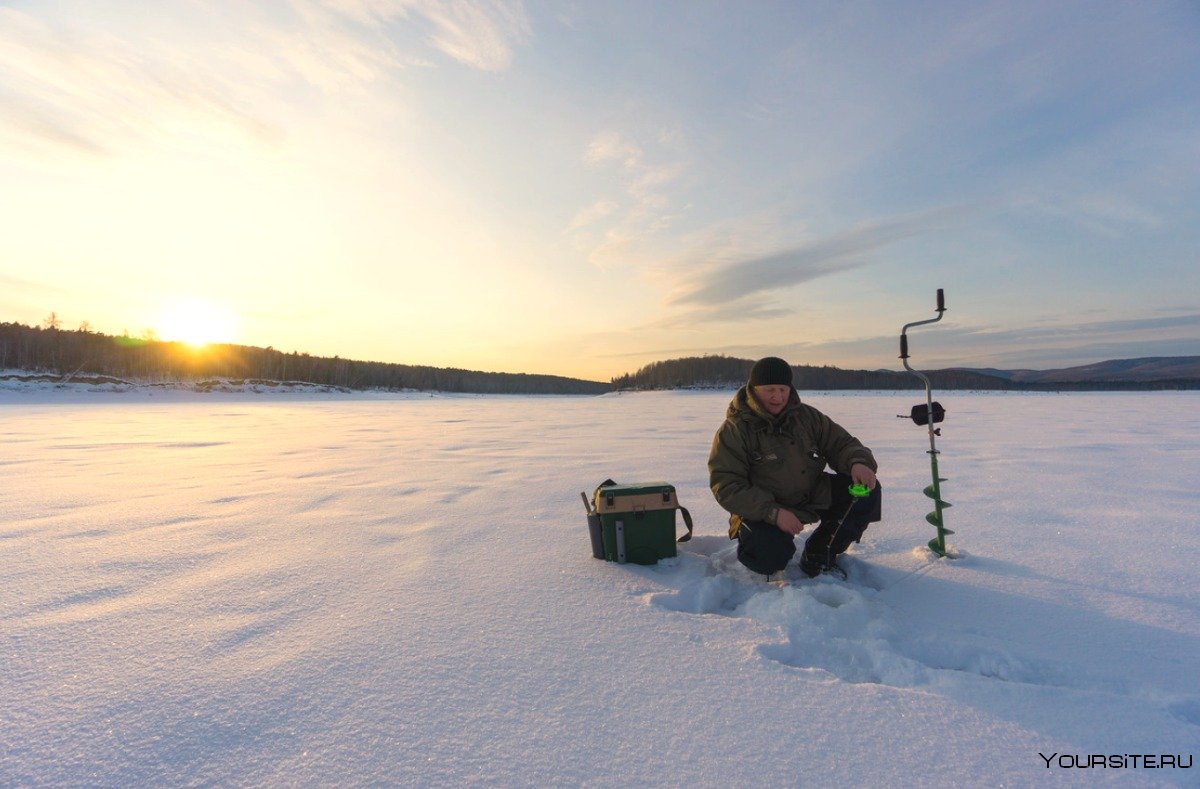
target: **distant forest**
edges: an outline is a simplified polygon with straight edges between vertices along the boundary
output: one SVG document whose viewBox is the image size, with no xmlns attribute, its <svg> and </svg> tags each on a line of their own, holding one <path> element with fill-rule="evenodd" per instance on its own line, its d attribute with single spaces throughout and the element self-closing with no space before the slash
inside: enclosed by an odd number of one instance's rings
<svg viewBox="0 0 1200 789">
<path fill-rule="evenodd" d="M 597 394 L 610 391 L 610 384 L 557 376 L 483 372 L 312 356 L 306 353 L 285 353 L 274 349 L 227 344 L 213 344 L 199 349 L 180 343 L 95 333 L 84 325 L 74 331 L 61 329 L 53 313 L 40 328 L 14 323 L 0 323 L 0 368 L 50 372 L 66 378 L 86 373 L 140 381 L 195 381 L 207 378 L 252 379 L 295 381 L 353 389 L 413 390 L 497 394 Z"/>
<path fill-rule="evenodd" d="M 492 394 L 599 394 L 615 390 L 643 390 L 693 388 L 735 389 L 747 380 L 753 360 L 716 355 L 659 361 L 605 383 L 558 376 L 517 373 L 496 373 L 354 360 L 230 344 L 216 344 L 197 349 L 182 343 L 158 341 L 152 337 L 111 336 L 91 331 L 86 324 L 74 330 L 63 329 L 53 312 L 40 327 L 0 322 L 0 369 L 17 369 L 58 375 L 65 381 L 74 376 L 98 375 L 134 382 L 198 382 L 212 378 L 306 383 L 350 389 L 414 390 Z M 1200 357 L 1166 357 L 1150 359 L 1116 361 L 1058 371 L 1020 371 L 949 369 L 925 371 L 936 389 L 1076 391 L 1200 389 Z M 793 366 L 795 388 L 802 390 L 910 390 L 924 388 L 918 378 L 902 370 L 844 370 L 834 366 Z M 1119 379 L 1133 363 L 1156 363 L 1141 365 L 1160 373 L 1145 373 L 1142 380 Z"/>
<path fill-rule="evenodd" d="M 650 363 L 634 373 L 612 379 L 613 389 L 622 390 L 693 388 L 729 388 L 743 385 L 748 378 L 754 360 L 715 355 L 675 359 Z M 1115 380 L 1034 381 L 1020 380 L 964 369 L 923 370 L 935 389 L 970 390 L 1059 391 L 1200 389 L 1200 381 L 1195 378 L 1145 381 Z M 921 380 L 907 371 L 873 370 L 846 370 L 834 367 L 793 365 L 793 384 L 799 390 L 907 390 L 925 388 Z"/>
<path fill-rule="evenodd" d="M 747 380 L 754 361 L 726 356 L 705 356 L 675 359 L 651 363 L 631 374 L 615 378 L 612 385 L 617 389 L 664 389 L 689 387 L 702 388 L 728 388 L 743 385 Z M 793 385 L 800 390 L 899 390 L 924 389 L 921 381 L 910 373 L 882 370 L 846 370 L 830 366 L 793 365 Z M 997 377 L 966 371 L 947 370 L 927 373 L 935 387 L 946 389 L 1021 389 L 1021 385 Z"/>
</svg>

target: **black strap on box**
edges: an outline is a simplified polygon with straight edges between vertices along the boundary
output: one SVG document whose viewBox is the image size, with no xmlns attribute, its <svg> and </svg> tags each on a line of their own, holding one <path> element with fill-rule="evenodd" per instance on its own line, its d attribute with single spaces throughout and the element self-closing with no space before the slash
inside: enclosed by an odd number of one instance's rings
<svg viewBox="0 0 1200 789">
<path fill-rule="evenodd" d="M 692 538 L 693 530 L 693 524 L 691 516 L 687 509 L 679 505 L 678 508 L 682 513 L 685 524 L 687 528 L 687 533 L 682 537 L 677 540 L 677 543 L 683 543 L 688 541 Z"/>
</svg>

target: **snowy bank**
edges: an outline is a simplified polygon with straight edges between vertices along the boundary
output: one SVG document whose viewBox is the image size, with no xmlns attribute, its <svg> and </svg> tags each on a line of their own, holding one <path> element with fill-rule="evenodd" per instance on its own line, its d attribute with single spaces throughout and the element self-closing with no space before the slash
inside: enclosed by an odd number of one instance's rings
<svg viewBox="0 0 1200 789">
<path fill-rule="evenodd" d="M 94 374 L 62 375 L 16 370 L 2 370 L 0 374 L 0 405 L 7 403 L 34 404 L 112 402 L 136 402 L 152 398 L 174 402 L 205 402 L 214 399 L 205 395 L 249 395 L 251 400 L 278 399 L 290 401 L 324 399 L 402 399 L 448 397 L 478 397 L 482 395 L 411 390 L 359 390 L 301 381 L 285 381 L 245 378 L 207 378 L 192 380 L 145 381 L 124 379 Z M 118 400 L 110 395 L 123 395 Z"/>
</svg>

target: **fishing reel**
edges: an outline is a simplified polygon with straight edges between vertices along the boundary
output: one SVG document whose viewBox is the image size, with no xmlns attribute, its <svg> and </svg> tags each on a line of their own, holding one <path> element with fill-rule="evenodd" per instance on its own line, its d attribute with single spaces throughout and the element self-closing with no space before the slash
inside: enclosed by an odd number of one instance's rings
<svg viewBox="0 0 1200 789">
<path fill-rule="evenodd" d="M 921 403 L 913 406 L 909 415 L 899 414 L 896 418 L 909 418 L 918 426 L 925 426 L 931 423 L 937 424 L 945 420 L 945 410 L 939 402 L 934 401 L 930 403 Z M 940 436 L 940 428 L 933 428 L 933 434 Z"/>
</svg>

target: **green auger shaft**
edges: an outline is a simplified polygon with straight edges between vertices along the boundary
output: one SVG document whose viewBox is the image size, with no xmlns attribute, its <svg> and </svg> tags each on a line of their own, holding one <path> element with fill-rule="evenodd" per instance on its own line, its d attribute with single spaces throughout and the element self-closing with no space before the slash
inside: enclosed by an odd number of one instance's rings
<svg viewBox="0 0 1200 789">
<path fill-rule="evenodd" d="M 926 520 L 937 528 L 937 536 L 929 541 L 928 546 L 934 553 L 940 557 L 946 556 L 945 536 L 955 533 L 945 527 L 942 514 L 943 509 L 950 507 L 950 503 L 942 500 L 940 492 L 940 482 L 947 480 L 939 476 L 937 460 L 938 451 L 932 448 L 929 452 L 931 460 L 931 467 L 933 483 L 925 488 L 923 492 L 934 501 L 934 511 L 926 515 Z"/>
</svg>

